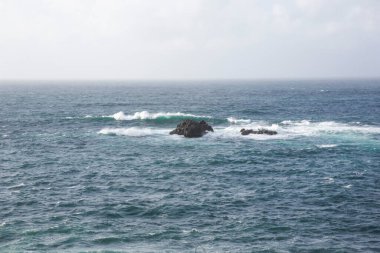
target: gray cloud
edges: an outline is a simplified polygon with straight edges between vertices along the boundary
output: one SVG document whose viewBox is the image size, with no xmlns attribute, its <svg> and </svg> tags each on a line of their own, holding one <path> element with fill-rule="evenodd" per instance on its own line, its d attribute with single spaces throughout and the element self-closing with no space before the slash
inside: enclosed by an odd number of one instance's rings
<svg viewBox="0 0 380 253">
<path fill-rule="evenodd" d="M 368 77 L 379 76 L 380 62 L 380 17 L 380 0 L 304 0 L 282 1 L 226 0 L 36 0 L 0 0 L 0 79 L 138 79 L 237 78 L 297 78 Z"/>
</svg>

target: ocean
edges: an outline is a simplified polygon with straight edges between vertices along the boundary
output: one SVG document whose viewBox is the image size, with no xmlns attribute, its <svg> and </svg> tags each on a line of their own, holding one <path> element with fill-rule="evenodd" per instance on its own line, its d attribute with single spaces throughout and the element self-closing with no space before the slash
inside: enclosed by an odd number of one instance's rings
<svg viewBox="0 0 380 253">
<path fill-rule="evenodd" d="M 0 252 L 380 252 L 380 80 L 303 80 L 241 81 L 120 81 L 12 82 L 2 81 L 0 86 Z M 168 133 L 181 121 L 188 118 L 207 121 L 215 130 L 200 138 L 186 138 Z M 240 135 L 240 128 L 252 129 L 265 128 L 277 131 L 277 135 Z"/>
</svg>

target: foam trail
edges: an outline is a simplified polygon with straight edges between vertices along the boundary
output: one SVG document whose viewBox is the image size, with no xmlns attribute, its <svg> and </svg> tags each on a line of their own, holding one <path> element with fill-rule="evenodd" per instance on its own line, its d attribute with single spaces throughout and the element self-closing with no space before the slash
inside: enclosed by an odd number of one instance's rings
<svg viewBox="0 0 380 253">
<path fill-rule="evenodd" d="M 286 120 L 278 124 L 273 124 L 263 121 L 255 121 L 248 123 L 233 124 L 227 127 L 220 127 L 218 126 L 214 127 L 215 132 L 212 136 L 220 138 L 235 138 L 239 136 L 246 139 L 264 140 L 279 139 L 285 139 L 309 136 L 319 136 L 327 134 L 342 134 L 346 135 L 359 134 L 365 135 L 370 134 L 380 134 L 380 126 L 358 125 L 357 122 L 352 124 L 344 123 L 340 123 L 332 121 L 318 122 L 312 122 L 307 120 L 295 121 Z M 241 136 L 240 132 L 241 128 L 257 130 L 261 128 L 277 131 L 278 135 L 264 135 L 252 134 L 245 136 Z M 328 144 L 315 145 L 319 148 L 333 148 L 339 145 L 335 144 Z M 230 122 L 234 122 L 232 119 Z"/>
<path fill-rule="evenodd" d="M 279 131 L 279 125 L 275 124 L 270 124 L 263 122 L 253 122 L 249 124 L 239 125 L 233 125 L 226 127 L 216 127 L 214 128 L 215 132 L 205 136 L 210 136 L 212 138 L 216 137 L 217 138 L 238 138 L 249 139 L 262 140 L 279 139 L 283 139 L 288 138 L 287 134 L 286 134 L 279 132 L 279 134 L 275 135 L 252 134 L 244 136 L 241 135 L 240 130 L 243 128 L 249 129 L 253 129 L 258 130 L 256 129 L 264 128 L 270 130 Z"/>
<path fill-rule="evenodd" d="M 25 187 L 25 184 L 23 183 L 19 183 L 21 184 L 15 185 L 8 187 L 8 189 L 13 190 L 19 190 L 24 187 Z"/>
<path fill-rule="evenodd" d="M 131 127 L 129 128 L 104 128 L 99 131 L 98 134 L 109 135 L 127 136 L 134 137 L 141 137 L 146 136 L 159 135 L 168 134 L 170 130 L 164 129 L 159 129 L 145 128 Z"/>
<path fill-rule="evenodd" d="M 297 121 L 293 121 L 287 120 L 281 122 L 281 126 L 290 131 L 294 133 L 309 135 L 312 135 L 320 133 L 330 133 L 351 132 L 373 134 L 380 134 L 380 127 L 376 126 L 362 125 L 358 125 L 356 121 L 355 125 L 344 123 L 339 123 L 334 121 L 316 122 L 311 122 L 307 120 Z"/>
<path fill-rule="evenodd" d="M 201 115 L 187 114 L 188 113 L 175 112 L 177 113 L 167 112 L 150 113 L 147 111 L 135 112 L 134 114 L 130 115 L 123 114 L 125 113 L 121 111 L 119 112 L 114 114 L 106 117 L 111 117 L 115 119 L 116 120 L 142 120 L 157 119 L 186 118 L 186 117 L 191 118 L 212 118 L 209 116 Z"/>
<path fill-rule="evenodd" d="M 234 117 L 230 117 L 226 119 L 228 120 L 227 121 L 230 123 L 235 124 L 250 123 L 252 121 L 248 119 L 237 119 Z"/>
</svg>

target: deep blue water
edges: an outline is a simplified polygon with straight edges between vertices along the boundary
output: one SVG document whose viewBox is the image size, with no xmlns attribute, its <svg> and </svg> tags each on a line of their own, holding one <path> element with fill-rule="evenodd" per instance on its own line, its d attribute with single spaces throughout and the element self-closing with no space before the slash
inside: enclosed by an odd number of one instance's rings
<svg viewBox="0 0 380 253">
<path fill-rule="evenodd" d="M 326 81 L 293 81 L 155 82 L 37 83 L 0 83 L 0 252 L 86 252 L 90 251 L 125 252 L 380 252 L 380 81 Z M 201 138 L 191 139 L 167 134 L 184 118 L 205 119 L 216 131 Z M 276 136 L 241 136 L 239 131 L 242 127 L 255 129 L 264 127 L 278 131 Z"/>
</svg>

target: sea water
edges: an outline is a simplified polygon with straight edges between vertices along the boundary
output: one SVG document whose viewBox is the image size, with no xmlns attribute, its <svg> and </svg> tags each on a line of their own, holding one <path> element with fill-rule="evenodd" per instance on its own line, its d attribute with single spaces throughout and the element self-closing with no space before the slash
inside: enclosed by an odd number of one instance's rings
<svg viewBox="0 0 380 253">
<path fill-rule="evenodd" d="M 250 81 L 92 82 L 2 82 L 0 86 L 0 252 L 6 252 L 307 252 L 380 252 L 380 80 L 340 80 L 300 81 Z M 188 118 L 207 121 L 215 129 L 201 138 L 190 139 L 168 133 L 181 121 Z M 264 128 L 277 131 L 277 135 L 240 135 L 240 128 L 253 129 Z"/>
</svg>

